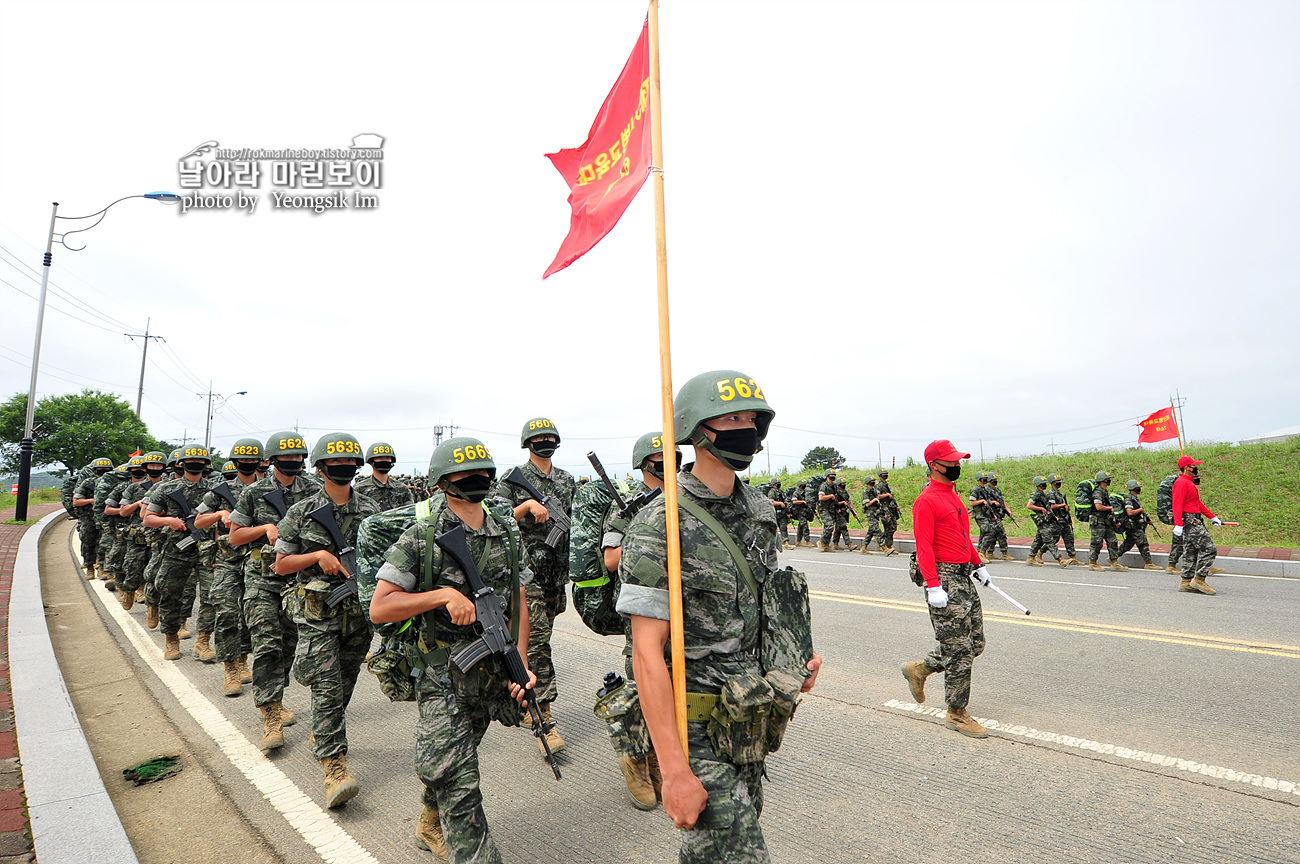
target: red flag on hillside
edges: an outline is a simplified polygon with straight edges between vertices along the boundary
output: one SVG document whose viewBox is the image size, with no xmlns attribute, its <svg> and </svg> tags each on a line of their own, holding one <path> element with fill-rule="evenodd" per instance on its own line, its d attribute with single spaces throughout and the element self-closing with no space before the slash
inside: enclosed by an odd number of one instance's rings
<svg viewBox="0 0 1300 864">
<path fill-rule="evenodd" d="M 647 21 L 627 62 L 593 122 L 586 141 L 578 147 L 546 154 L 570 186 L 569 202 L 572 210 L 570 229 L 554 260 L 544 274 L 543 279 L 568 266 L 596 245 L 617 223 L 645 181 L 651 158 L 651 142 L 649 118 L 649 58 Z"/>
<path fill-rule="evenodd" d="M 142 455 L 142 451 L 138 448 L 137 450 L 130 454 L 128 458 Z"/>
<path fill-rule="evenodd" d="M 1138 439 L 1138 443 L 1151 443 L 1178 438 L 1179 434 L 1173 408 L 1169 406 L 1156 411 L 1138 424 L 1142 429 Z"/>
</svg>

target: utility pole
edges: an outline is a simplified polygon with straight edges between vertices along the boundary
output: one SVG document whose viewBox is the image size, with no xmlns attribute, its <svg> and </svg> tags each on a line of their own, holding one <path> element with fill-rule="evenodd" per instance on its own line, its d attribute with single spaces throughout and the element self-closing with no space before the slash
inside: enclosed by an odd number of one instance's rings
<svg viewBox="0 0 1300 864">
<path fill-rule="evenodd" d="M 144 341 L 137 398 L 136 411 L 137 417 L 141 416 L 143 385 L 148 344 L 151 339 L 162 341 L 163 337 L 154 335 L 150 335 L 149 330 L 151 318 L 147 318 L 146 328 L 144 334 L 123 334 L 130 338 L 143 338 Z"/>
<path fill-rule="evenodd" d="M 195 394 L 201 397 L 206 395 L 208 401 L 206 418 L 205 441 L 204 448 L 210 450 L 210 442 L 212 423 L 214 414 L 213 405 L 213 400 L 214 396 L 220 397 L 222 394 L 214 393 L 212 389 L 212 382 L 210 379 L 209 389 L 206 394 L 200 393 Z M 232 397 L 228 396 L 223 398 L 221 402 L 217 407 L 218 411 Z M 246 395 L 247 391 L 237 391 L 234 395 Z"/>
<path fill-rule="evenodd" d="M 435 448 L 441 444 L 444 433 L 444 427 L 440 425 L 433 426 Z"/>
</svg>

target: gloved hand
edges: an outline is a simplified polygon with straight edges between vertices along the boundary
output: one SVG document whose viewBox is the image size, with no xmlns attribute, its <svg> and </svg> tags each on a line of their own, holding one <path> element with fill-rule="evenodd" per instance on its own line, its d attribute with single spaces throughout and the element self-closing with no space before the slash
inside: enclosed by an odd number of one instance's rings
<svg viewBox="0 0 1300 864">
<path fill-rule="evenodd" d="M 1174 526 L 1173 531 L 1173 535 L 1176 537 L 1181 537 L 1183 533 L 1183 526 Z"/>
<path fill-rule="evenodd" d="M 1222 526 L 1223 522 L 1220 518 L 1216 516 L 1211 520 L 1213 525 L 1218 526 Z"/>
<path fill-rule="evenodd" d="M 931 607 L 940 609 L 945 608 L 948 604 L 949 598 L 947 592 L 940 586 L 926 588 L 927 601 Z"/>
<path fill-rule="evenodd" d="M 986 586 L 989 585 L 991 577 L 986 565 L 982 565 L 974 570 L 971 577 L 976 580 L 979 584 Z"/>
</svg>

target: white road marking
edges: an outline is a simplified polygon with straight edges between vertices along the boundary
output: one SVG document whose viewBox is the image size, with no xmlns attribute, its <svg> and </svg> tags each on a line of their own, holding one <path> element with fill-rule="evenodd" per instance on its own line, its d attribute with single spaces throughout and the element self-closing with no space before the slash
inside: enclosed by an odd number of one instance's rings
<svg viewBox="0 0 1300 864">
<path fill-rule="evenodd" d="M 1010 736 L 1026 739 L 1044 741 L 1128 760 L 1142 762 L 1187 772 L 1300 796 L 1300 784 L 1293 782 L 1175 757 L 1043 731 L 1020 725 L 1007 724 L 993 719 L 975 718 L 986 728 Z M 943 718 L 947 712 L 944 708 L 928 707 L 891 698 L 883 704 L 887 707 L 920 715 Z"/>
<path fill-rule="evenodd" d="M 1103 588 L 1118 590 L 1132 590 L 1134 586 L 1120 586 L 1091 583 L 1041 579 L 1028 577 L 1018 577 L 998 575 L 997 580 L 1017 581 Z M 833 561 L 824 561 L 805 559 L 788 559 L 802 563 L 812 563 L 855 568 L 885 570 L 892 572 L 902 572 L 906 567 L 886 567 L 878 565 L 867 565 Z M 1262 578 L 1275 578 L 1273 577 L 1258 577 Z"/>
<path fill-rule="evenodd" d="M 218 746 L 230 761 L 320 856 L 327 864 L 378 864 L 378 860 L 330 817 L 328 813 L 298 788 L 290 778 L 276 766 L 180 672 L 174 662 L 162 660 L 161 653 L 143 626 L 116 601 L 116 596 L 92 585 L 91 593 L 105 608 L 122 630 L 141 658 L 168 688 L 183 707 Z M 79 552 L 73 550 L 74 560 L 80 563 Z"/>
</svg>

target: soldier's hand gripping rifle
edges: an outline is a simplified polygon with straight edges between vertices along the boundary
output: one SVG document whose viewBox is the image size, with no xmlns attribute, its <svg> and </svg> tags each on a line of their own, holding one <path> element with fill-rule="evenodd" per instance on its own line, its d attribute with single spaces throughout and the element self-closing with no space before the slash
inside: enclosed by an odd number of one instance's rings
<svg viewBox="0 0 1300 864">
<path fill-rule="evenodd" d="M 357 569 L 355 547 L 346 544 L 345 539 L 334 517 L 332 504 L 325 504 L 315 510 L 308 512 L 307 516 L 323 526 L 329 534 L 337 550 L 335 556 L 341 564 L 345 578 L 343 583 L 334 589 L 327 598 L 327 606 L 332 609 L 337 606 L 349 597 L 359 597 L 355 575 Z"/>
<path fill-rule="evenodd" d="M 208 539 L 204 532 L 196 528 L 194 523 L 196 515 L 191 509 L 181 490 L 177 489 L 169 493 L 167 497 L 177 503 L 181 511 L 188 536 L 177 542 L 176 547 L 179 552 L 189 549 L 197 543 Z"/>
<path fill-rule="evenodd" d="M 646 489 L 624 502 L 617 488 L 611 481 L 596 454 L 592 451 L 588 453 L 587 457 L 603 483 L 611 495 L 618 509 L 618 517 L 628 521 L 641 509 L 652 500 L 662 493 L 662 488 Z"/>
<path fill-rule="evenodd" d="M 434 542 L 460 567 L 472 592 L 476 616 L 473 628 L 479 638 L 450 659 L 462 673 L 468 673 L 481 661 L 493 654 L 500 656 L 510 680 L 523 690 L 531 719 L 533 733 L 540 740 L 557 781 L 562 778 L 545 734 L 555 727 L 543 720 L 534 690 L 529 685 L 529 674 L 510 631 L 510 625 L 504 614 L 510 602 L 485 585 L 470 553 L 463 524 L 434 538 Z"/>
<path fill-rule="evenodd" d="M 570 520 L 560 501 L 552 496 L 543 496 L 528 480 L 519 467 L 515 466 L 500 478 L 505 482 L 512 484 L 523 490 L 534 500 L 546 507 L 548 514 L 548 523 L 551 527 L 545 542 L 553 551 L 560 552 L 566 549 L 570 527 Z"/>
</svg>

